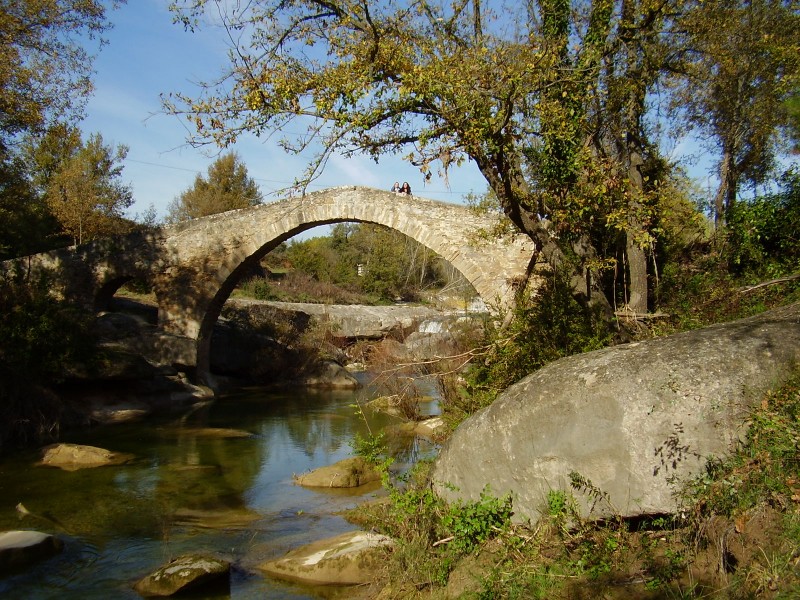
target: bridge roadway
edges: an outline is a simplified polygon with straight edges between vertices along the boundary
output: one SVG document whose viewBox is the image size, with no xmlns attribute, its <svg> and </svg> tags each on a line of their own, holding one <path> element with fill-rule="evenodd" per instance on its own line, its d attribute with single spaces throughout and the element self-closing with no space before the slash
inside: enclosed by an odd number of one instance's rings
<svg viewBox="0 0 800 600">
<path fill-rule="evenodd" d="M 395 229 L 438 253 L 464 275 L 488 306 L 498 308 L 511 305 L 516 286 L 527 280 L 535 258 L 533 242 L 525 236 L 496 236 L 497 215 L 479 214 L 468 207 L 363 187 L 341 186 L 240 210 L 230 211 L 166 227 L 3 262 L 2 273 L 22 273 L 31 278 L 46 273 L 55 294 L 98 310 L 104 310 L 118 288 L 134 278 L 152 284 L 159 308 L 159 324 L 165 331 L 197 340 L 197 371 L 207 370 L 211 331 L 224 303 L 240 279 L 271 250 L 301 232 L 320 225 L 347 222 L 373 223 Z"/>
</svg>

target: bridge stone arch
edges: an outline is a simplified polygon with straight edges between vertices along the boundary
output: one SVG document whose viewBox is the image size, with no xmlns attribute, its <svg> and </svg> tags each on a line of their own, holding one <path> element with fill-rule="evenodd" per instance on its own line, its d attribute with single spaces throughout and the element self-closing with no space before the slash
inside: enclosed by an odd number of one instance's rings
<svg viewBox="0 0 800 600">
<path fill-rule="evenodd" d="M 196 365 L 201 375 L 208 370 L 211 332 L 224 303 L 244 273 L 280 244 L 303 231 L 319 225 L 350 221 L 378 224 L 397 230 L 436 252 L 461 272 L 487 304 L 500 307 L 511 303 L 516 285 L 528 276 L 534 255 L 533 243 L 525 236 L 492 237 L 480 236 L 480 232 L 490 232 L 496 223 L 497 216 L 477 214 L 465 206 L 400 195 L 373 188 L 342 186 L 253 207 L 200 218 L 154 231 L 21 259 L 29 270 L 35 265 L 55 267 L 61 273 L 64 294 L 98 308 L 127 280 L 134 278 L 149 279 L 153 284 L 159 308 L 159 323 L 167 331 L 197 340 Z"/>
</svg>

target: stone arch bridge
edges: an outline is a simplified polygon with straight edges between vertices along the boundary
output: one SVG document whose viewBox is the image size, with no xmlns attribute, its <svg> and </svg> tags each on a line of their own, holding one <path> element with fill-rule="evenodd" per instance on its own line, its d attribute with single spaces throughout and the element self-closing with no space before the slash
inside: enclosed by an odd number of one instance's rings
<svg viewBox="0 0 800 600">
<path fill-rule="evenodd" d="M 158 304 L 159 324 L 164 330 L 196 340 L 196 365 L 201 376 L 208 371 L 211 332 L 224 303 L 242 276 L 278 245 L 303 231 L 319 225 L 343 222 L 360 222 L 378 224 L 397 230 L 433 250 L 459 270 L 490 306 L 509 306 L 516 286 L 531 274 L 534 245 L 525 235 L 495 237 L 490 233 L 498 221 L 495 215 L 478 215 L 467 207 L 362 187 L 345 186 L 333 188 L 245 209 L 231 211 L 157 229 L 8 261 L 1 265 L 6 275 L 14 272 L 32 276 L 45 271 L 52 277 L 53 289 L 66 298 L 98 310 L 106 309 L 116 290 L 129 280 L 138 279 L 152 284 Z"/>
</svg>

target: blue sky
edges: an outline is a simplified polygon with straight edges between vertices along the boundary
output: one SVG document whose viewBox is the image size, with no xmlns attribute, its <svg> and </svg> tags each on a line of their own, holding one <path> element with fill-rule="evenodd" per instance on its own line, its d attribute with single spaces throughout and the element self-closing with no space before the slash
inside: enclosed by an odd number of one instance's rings
<svg viewBox="0 0 800 600">
<path fill-rule="evenodd" d="M 81 126 L 85 135 L 100 132 L 105 142 L 130 147 L 124 165 L 123 180 L 133 186 L 134 204 L 127 214 L 132 217 L 143 214 L 152 203 L 160 217 L 164 217 L 169 202 L 192 185 L 198 173 L 204 175 L 219 149 L 193 149 L 186 144 L 188 123 L 176 117 L 161 114 L 160 94 L 179 91 L 197 95 L 196 81 L 214 79 L 227 61 L 226 46 L 218 31 L 185 32 L 182 26 L 173 24 L 167 0 L 129 0 L 128 4 L 108 14 L 115 27 L 106 35 L 109 42 L 99 53 L 95 62 L 95 92 L 87 107 L 87 116 Z M 450 172 L 448 181 L 435 177 L 425 186 L 418 169 L 397 158 L 387 158 L 378 164 L 366 157 L 347 158 L 335 157 L 328 164 L 322 176 L 311 185 L 310 191 L 341 185 L 362 185 L 388 189 L 395 180 L 409 181 L 416 196 L 461 203 L 468 192 L 482 193 L 487 185 L 473 164 Z M 305 158 L 285 154 L 274 141 L 263 141 L 253 137 L 242 139 L 229 149 L 237 152 L 269 202 L 277 198 L 272 192 L 288 185 L 301 173 L 306 163 Z"/>
</svg>

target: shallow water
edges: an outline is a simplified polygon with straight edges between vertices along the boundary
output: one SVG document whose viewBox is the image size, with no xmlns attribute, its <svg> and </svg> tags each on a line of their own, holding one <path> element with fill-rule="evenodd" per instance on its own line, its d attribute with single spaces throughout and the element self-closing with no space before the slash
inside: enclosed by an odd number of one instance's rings
<svg viewBox="0 0 800 600">
<path fill-rule="evenodd" d="M 293 484 L 292 476 L 354 455 L 350 443 L 354 434 L 367 435 L 367 426 L 353 405 L 376 394 L 369 386 L 355 392 L 343 391 L 277 393 L 254 389 L 220 398 L 212 404 L 183 418 L 104 427 L 72 436 L 61 441 L 88 444 L 136 455 L 131 464 L 70 472 L 35 465 L 40 453 L 21 454 L 0 462 L 0 530 L 31 529 L 57 534 L 65 543 L 65 552 L 20 574 L 0 579 L 0 596 L 23 599 L 70 598 L 140 598 L 131 585 L 172 558 L 188 552 L 208 551 L 227 559 L 234 565 L 230 593 L 207 598 L 317 598 L 335 595 L 336 590 L 305 587 L 268 578 L 257 570 L 257 565 L 305 543 L 355 529 L 337 513 L 381 493 L 379 485 L 351 490 L 306 489 Z M 418 438 L 394 445 L 393 452 L 399 465 L 407 465 L 435 449 Z M 214 438 L 202 434 L 208 427 L 242 429 L 253 435 L 243 438 Z M 393 422 L 391 418 L 367 412 L 370 427 L 374 432 Z M 34 515 L 21 515 L 15 508 L 19 502 Z"/>
</svg>

